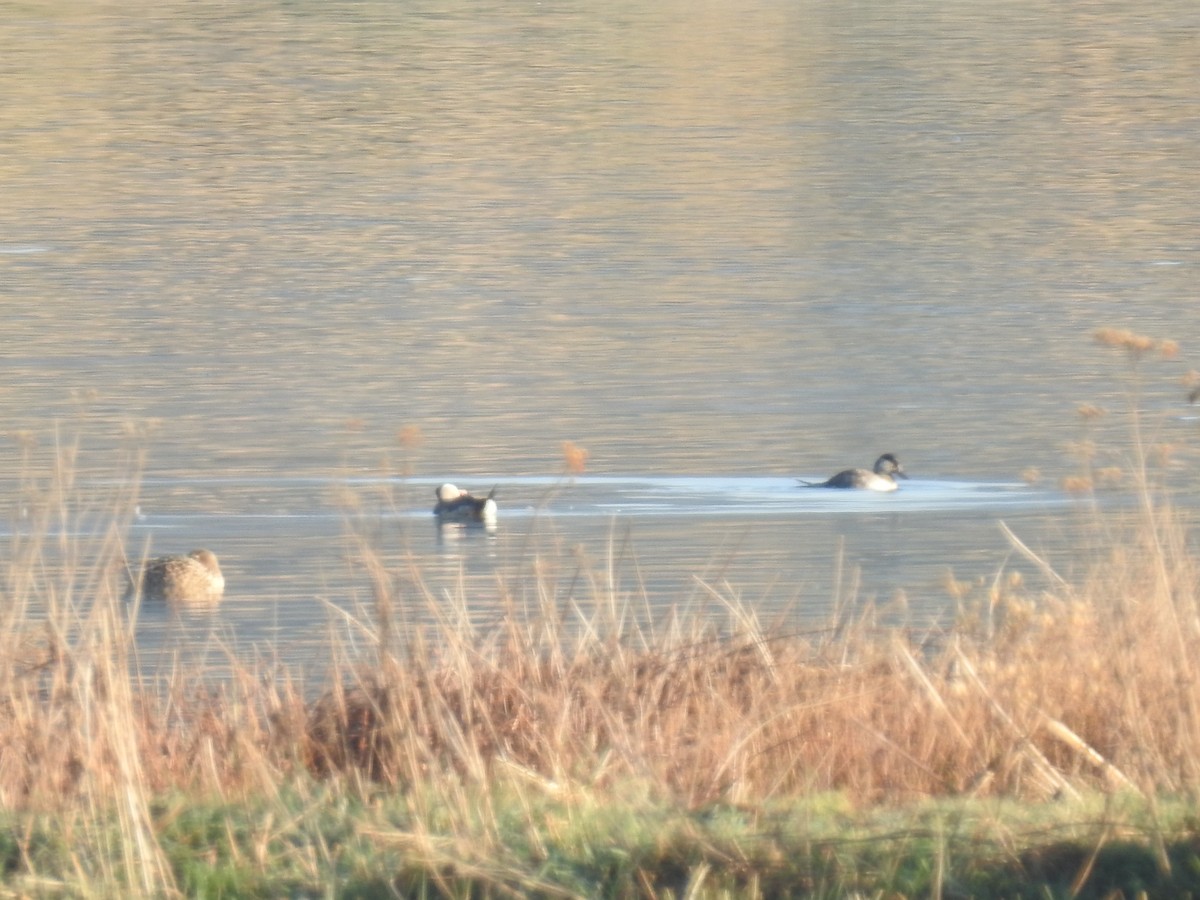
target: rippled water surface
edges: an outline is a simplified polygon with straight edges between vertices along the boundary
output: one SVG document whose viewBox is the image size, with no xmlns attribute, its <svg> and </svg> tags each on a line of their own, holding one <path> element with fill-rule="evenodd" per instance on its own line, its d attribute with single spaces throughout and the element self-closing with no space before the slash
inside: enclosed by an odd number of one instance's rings
<svg viewBox="0 0 1200 900">
<path fill-rule="evenodd" d="M 0 106 L 0 296 L 4 309 L 0 423 L 11 434 L 0 470 L 18 532 L 27 492 L 18 473 L 52 466 L 53 445 L 79 442 L 78 485 L 103 485 L 136 447 L 146 454 L 139 513 L 125 536 L 131 555 L 213 547 L 230 584 L 218 616 L 180 620 L 148 607 L 139 614 L 148 659 L 212 630 L 233 653 L 315 665 L 334 633 L 354 651 L 372 591 L 360 540 L 377 549 L 408 599 L 421 583 L 434 598 L 465 597 L 481 628 L 508 614 L 552 562 L 560 602 L 572 599 L 572 578 L 621 590 L 652 616 L 675 605 L 718 617 L 733 596 L 769 620 L 821 621 L 839 604 L 897 600 L 928 623 L 952 614 L 943 573 L 990 580 L 1005 566 L 1025 567 L 998 523 L 1069 568 L 1076 506 L 1058 491 L 1061 477 L 1079 472 L 1078 441 L 1094 441 L 1097 467 L 1128 465 L 1131 389 L 1150 422 L 1149 441 L 1179 444 L 1167 477 L 1190 499 L 1197 423 L 1180 381 L 1197 360 L 1200 221 L 1200 9 L 1172 0 L 1142 4 L 811 3 L 752 0 L 717 5 L 424 3 L 160 4 L 151 9 L 0 3 L 4 104 Z M 479 492 L 498 485 L 502 519 L 496 533 L 438 533 L 429 516 L 434 486 L 446 479 Z M 886 449 L 899 455 L 915 478 L 891 497 L 800 490 L 795 481 L 870 462 Z M 1179 357 L 1130 366 L 1088 336 L 1102 325 L 1178 340 Z M 564 478 L 563 440 L 589 451 L 585 474 Z M 1075 412 L 1086 402 L 1111 411 L 1089 426 Z M 437 618 L 429 603 L 412 601 L 412 618 Z"/>
</svg>

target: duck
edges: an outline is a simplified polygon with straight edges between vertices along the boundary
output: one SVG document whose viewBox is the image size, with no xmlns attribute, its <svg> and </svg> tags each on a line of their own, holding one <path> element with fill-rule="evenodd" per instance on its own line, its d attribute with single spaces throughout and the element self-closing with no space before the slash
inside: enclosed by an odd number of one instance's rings
<svg viewBox="0 0 1200 900">
<path fill-rule="evenodd" d="M 486 497 L 476 497 L 452 484 L 446 483 L 438 487 L 435 492 L 437 499 L 433 512 L 440 524 L 454 523 L 469 524 L 495 525 L 497 514 L 497 506 L 494 500 L 496 488 L 492 489 Z"/>
<path fill-rule="evenodd" d="M 178 604 L 213 605 L 220 602 L 224 592 L 225 580 L 215 554 L 209 549 L 195 549 L 184 555 L 165 556 L 147 560 L 138 574 L 137 581 L 131 580 L 126 596 L 130 597 L 139 591 L 144 599 Z"/>
<path fill-rule="evenodd" d="M 853 489 L 863 489 L 881 492 L 897 491 L 898 485 L 895 477 L 908 478 L 897 458 L 892 453 L 885 453 L 877 459 L 872 470 L 854 468 L 843 470 L 821 483 L 801 482 L 806 487 Z"/>
</svg>

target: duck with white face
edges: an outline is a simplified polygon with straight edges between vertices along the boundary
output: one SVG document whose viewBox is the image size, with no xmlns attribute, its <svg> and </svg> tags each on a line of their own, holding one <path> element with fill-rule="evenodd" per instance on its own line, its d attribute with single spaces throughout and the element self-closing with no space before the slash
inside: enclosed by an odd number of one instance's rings
<svg viewBox="0 0 1200 900">
<path fill-rule="evenodd" d="M 452 484 L 447 483 L 438 487 L 435 492 L 437 499 L 433 512 L 440 524 L 477 524 L 487 526 L 494 526 L 497 518 L 497 506 L 494 499 L 496 488 L 492 489 L 486 497 L 476 497 Z"/>
<path fill-rule="evenodd" d="M 896 478 L 908 478 L 897 458 L 892 453 L 885 453 L 879 457 L 872 470 L 854 468 L 841 471 L 825 481 L 820 483 L 802 482 L 805 487 L 870 490 L 880 492 L 890 492 L 898 489 Z"/>
</svg>

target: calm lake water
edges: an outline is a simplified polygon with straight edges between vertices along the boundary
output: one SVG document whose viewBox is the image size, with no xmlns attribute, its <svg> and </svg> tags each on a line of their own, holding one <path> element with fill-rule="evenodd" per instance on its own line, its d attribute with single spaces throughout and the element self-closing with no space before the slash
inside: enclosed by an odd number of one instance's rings
<svg viewBox="0 0 1200 900">
<path fill-rule="evenodd" d="M 1186 502 L 1194 493 L 1197 422 L 1180 379 L 1200 358 L 1200 8 L 1193 3 L 840 3 L 758 0 L 713 4 L 416 2 L 166 3 L 147 7 L 0 2 L 0 300 L 3 304 L 0 430 L 33 435 L 43 461 L 57 440 L 79 440 L 79 484 L 111 480 L 132 441 L 147 453 L 139 513 L 126 538 L 131 555 L 214 548 L 230 585 L 218 615 L 180 620 L 146 608 L 139 624 L 147 659 L 216 633 L 217 651 L 311 666 L 328 657 L 331 635 L 355 652 L 371 587 L 352 534 L 366 534 L 403 587 L 419 573 L 433 598 L 465 597 L 481 629 L 491 627 L 548 564 L 568 605 L 573 571 L 631 597 L 650 615 L 674 606 L 727 616 L 718 594 L 801 629 L 839 606 L 904 598 L 908 612 L 926 624 L 952 614 L 943 574 L 990 579 L 1005 566 L 1021 570 L 998 521 L 1070 571 L 1078 510 L 1058 484 L 1079 469 L 1076 442 L 1095 440 L 1098 465 L 1126 465 L 1131 447 L 1125 404 L 1135 387 L 1155 440 L 1181 444 L 1168 475 Z M 480 492 L 497 485 L 502 517 L 497 533 L 439 534 L 429 519 L 435 485 L 446 480 Z M 887 452 L 897 453 L 915 479 L 894 496 L 833 496 L 795 486 Z M 1145 359 L 1134 381 L 1120 352 L 1096 347 L 1089 334 L 1106 325 L 1179 341 L 1178 359 Z M 0 447 L 0 487 L 19 527 L 23 436 Z M 589 451 L 586 474 L 564 480 L 563 440 Z M 1090 427 L 1075 412 L 1086 402 L 1112 411 Z M 429 603 L 412 600 L 413 619 L 437 618 Z"/>
</svg>

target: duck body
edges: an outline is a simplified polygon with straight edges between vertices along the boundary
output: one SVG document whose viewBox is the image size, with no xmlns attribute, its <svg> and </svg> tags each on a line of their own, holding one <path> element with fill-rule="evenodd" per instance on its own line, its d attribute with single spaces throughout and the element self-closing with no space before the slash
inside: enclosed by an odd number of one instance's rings
<svg viewBox="0 0 1200 900">
<path fill-rule="evenodd" d="M 497 515 L 497 506 L 494 500 L 495 488 L 485 497 L 476 497 L 452 484 L 442 484 L 435 493 L 437 500 L 433 511 L 439 523 L 478 524 L 489 526 L 495 525 Z"/>
<path fill-rule="evenodd" d="M 130 583 L 127 597 L 139 592 L 144 599 L 177 604 L 214 605 L 222 599 L 225 581 L 215 554 L 206 549 L 196 549 L 185 555 L 165 556 L 148 560 L 142 568 L 136 583 Z"/>
<path fill-rule="evenodd" d="M 872 470 L 854 468 L 841 471 L 825 481 L 820 483 L 804 482 L 802 486 L 809 487 L 871 490 L 878 492 L 890 492 L 898 489 L 896 478 L 908 478 L 897 458 L 892 453 L 884 453 L 876 462 Z"/>
</svg>

